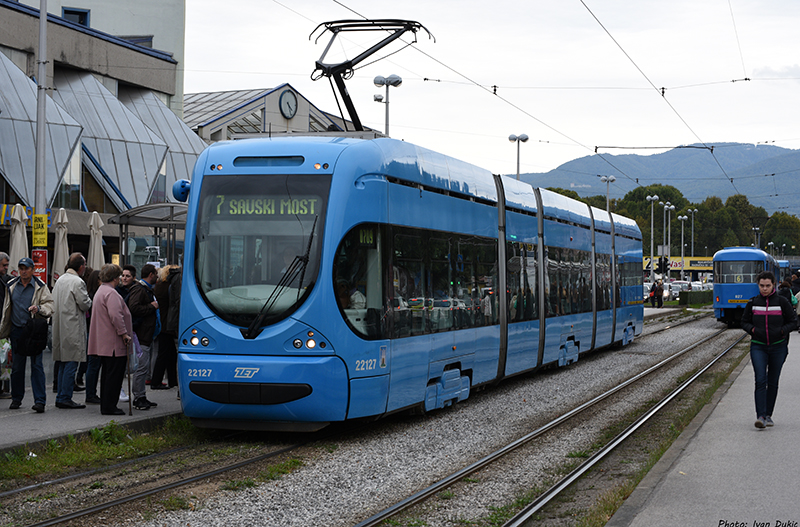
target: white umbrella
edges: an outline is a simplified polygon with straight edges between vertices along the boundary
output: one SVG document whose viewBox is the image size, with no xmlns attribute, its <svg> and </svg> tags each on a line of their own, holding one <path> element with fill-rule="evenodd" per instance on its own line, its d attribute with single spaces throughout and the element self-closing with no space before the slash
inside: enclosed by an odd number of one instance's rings
<svg viewBox="0 0 800 527">
<path fill-rule="evenodd" d="M 87 266 L 98 271 L 105 263 L 102 246 L 102 233 L 101 228 L 104 224 L 98 213 L 94 211 L 88 224 L 90 231 L 90 239 L 87 262 Z"/>
<path fill-rule="evenodd" d="M 28 217 L 23 206 L 17 203 L 13 208 L 11 218 L 12 227 L 11 230 L 9 255 L 10 257 L 8 273 L 18 277 L 18 263 L 21 258 L 30 257 L 26 228 L 26 224 Z"/>
<path fill-rule="evenodd" d="M 55 285 L 56 280 L 63 274 L 68 260 L 68 245 L 67 236 L 68 220 L 65 208 L 60 208 L 55 214 L 52 223 L 55 227 L 55 236 L 54 251 L 52 263 L 52 269 L 51 288 Z"/>
</svg>

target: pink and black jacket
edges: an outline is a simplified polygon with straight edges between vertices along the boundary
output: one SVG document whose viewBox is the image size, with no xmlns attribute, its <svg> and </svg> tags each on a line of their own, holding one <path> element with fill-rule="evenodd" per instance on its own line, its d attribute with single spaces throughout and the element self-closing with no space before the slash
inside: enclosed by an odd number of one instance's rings
<svg viewBox="0 0 800 527">
<path fill-rule="evenodd" d="M 773 291 L 771 295 L 765 297 L 759 294 L 751 299 L 746 306 L 741 321 L 741 326 L 752 338 L 753 342 L 770 345 L 779 343 L 787 339 L 791 331 L 798 327 L 797 314 L 790 301 Z"/>
</svg>

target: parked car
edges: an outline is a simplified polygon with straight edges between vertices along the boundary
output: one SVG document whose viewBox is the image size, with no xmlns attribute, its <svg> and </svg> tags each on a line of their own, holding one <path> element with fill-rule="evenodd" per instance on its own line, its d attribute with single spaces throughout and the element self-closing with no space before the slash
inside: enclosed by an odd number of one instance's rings
<svg viewBox="0 0 800 527">
<path fill-rule="evenodd" d="M 643 298 L 646 304 L 649 300 L 650 296 L 650 290 L 652 286 L 652 283 L 647 282 L 643 282 L 643 290 L 644 296 Z"/>
<path fill-rule="evenodd" d="M 691 291 L 692 289 L 691 283 L 687 281 L 676 280 L 671 283 L 672 286 L 673 296 L 672 298 L 673 300 L 678 298 L 681 291 Z"/>
</svg>

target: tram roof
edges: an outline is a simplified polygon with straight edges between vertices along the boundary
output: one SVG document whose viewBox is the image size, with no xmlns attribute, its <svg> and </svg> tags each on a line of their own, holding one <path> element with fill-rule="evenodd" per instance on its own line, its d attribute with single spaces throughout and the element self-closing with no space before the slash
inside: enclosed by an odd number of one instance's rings
<svg viewBox="0 0 800 527">
<path fill-rule="evenodd" d="M 758 260 L 771 259 L 772 257 L 764 251 L 753 247 L 742 246 L 740 247 L 726 247 L 716 252 L 713 257 L 713 261 L 724 261 L 747 260 Z"/>
<path fill-rule="evenodd" d="M 429 187 L 448 191 L 478 198 L 496 203 L 498 199 L 497 192 L 491 172 L 454 158 L 402 141 L 385 138 L 368 141 L 379 148 L 383 155 L 383 163 L 382 172 L 402 180 L 420 184 Z"/>
</svg>

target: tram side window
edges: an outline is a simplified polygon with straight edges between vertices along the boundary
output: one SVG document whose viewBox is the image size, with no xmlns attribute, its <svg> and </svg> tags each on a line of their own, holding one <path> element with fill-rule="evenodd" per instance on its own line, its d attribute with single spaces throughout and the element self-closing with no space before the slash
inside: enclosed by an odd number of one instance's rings
<svg viewBox="0 0 800 527">
<path fill-rule="evenodd" d="M 393 291 L 390 301 L 392 305 L 392 336 L 396 338 L 484 325 L 496 324 L 498 308 L 493 290 L 497 281 L 496 242 L 464 235 L 395 227 L 392 239 L 391 262 Z"/>
<path fill-rule="evenodd" d="M 507 249 L 507 286 L 510 293 L 509 308 L 509 322 L 515 322 L 538 319 L 537 299 L 538 295 L 536 257 L 537 250 L 536 245 L 532 244 L 515 242 L 507 242 Z"/>
<path fill-rule="evenodd" d="M 377 225 L 360 225 L 349 232 L 342 241 L 337 252 L 334 264 L 334 281 L 337 303 L 350 327 L 360 335 L 368 339 L 385 338 L 385 323 L 382 316 L 383 307 L 381 251 L 381 228 Z"/>
<path fill-rule="evenodd" d="M 597 305 L 597 311 L 612 309 L 611 298 L 611 255 L 605 254 L 597 254 L 596 261 L 596 265 L 597 283 L 596 287 Z"/>
</svg>

